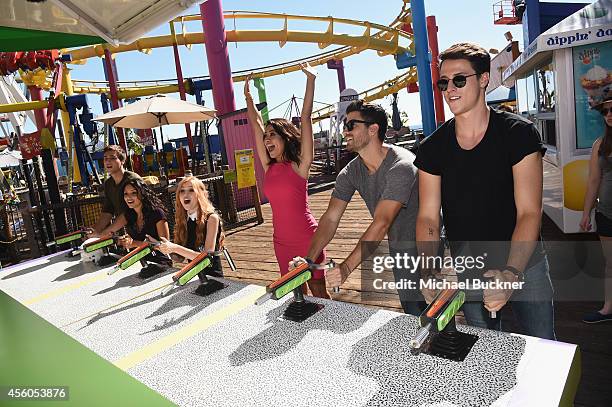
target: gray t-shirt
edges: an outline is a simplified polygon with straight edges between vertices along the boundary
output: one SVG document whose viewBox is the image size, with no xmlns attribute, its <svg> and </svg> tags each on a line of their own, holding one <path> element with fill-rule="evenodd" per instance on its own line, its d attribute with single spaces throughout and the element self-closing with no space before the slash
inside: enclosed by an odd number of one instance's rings
<svg viewBox="0 0 612 407">
<path fill-rule="evenodd" d="M 358 191 L 364 201 L 372 217 L 380 200 L 393 200 L 402 203 L 402 207 L 388 232 L 388 238 L 391 245 L 395 242 L 414 242 L 416 238 L 416 220 L 418 208 L 418 192 L 417 169 L 414 165 L 415 155 L 406 149 L 392 145 L 383 145 L 389 148 L 386 156 L 377 171 L 370 175 L 367 168 L 359 156 L 352 160 L 338 175 L 332 197 L 349 203 L 355 191 Z"/>
</svg>

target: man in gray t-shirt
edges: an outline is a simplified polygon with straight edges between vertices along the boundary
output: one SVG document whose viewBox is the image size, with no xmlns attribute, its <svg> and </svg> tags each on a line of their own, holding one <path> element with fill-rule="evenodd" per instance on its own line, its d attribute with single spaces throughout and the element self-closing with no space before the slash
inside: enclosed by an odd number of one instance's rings
<svg viewBox="0 0 612 407">
<path fill-rule="evenodd" d="M 418 200 L 417 170 L 413 163 L 415 156 L 407 150 L 383 143 L 387 127 L 387 115 L 381 105 L 366 103 L 360 100 L 352 103 L 348 106 L 344 129 L 347 150 L 359 153 L 338 175 L 333 193 L 326 212 L 321 218 L 316 232 L 312 239 L 306 260 L 316 259 L 324 248 L 333 238 L 341 218 L 355 191 L 359 192 L 366 204 L 373 220 L 361 237 L 359 242 L 348 257 L 341 263 L 326 273 L 326 282 L 328 287 L 339 287 L 362 261 L 362 242 L 372 242 L 376 245 L 388 235 L 391 252 L 406 251 L 406 245 L 415 248 L 415 231 Z M 419 316 L 425 305 L 418 289 L 410 292 L 415 298 L 404 290 L 400 291 L 400 299 L 405 312 Z M 395 277 L 412 279 L 411 276 L 401 275 L 394 270 Z M 415 272 L 415 281 L 419 281 Z"/>
<path fill-rule="evenodd" d="M 363 160 L 359 156 L 352 160 L 338 175 L 332 197 L 339 199 L 348 203 L 352 198 L 354 192 L 358 191 L 364 201 L 371 215 L 374 216 L 378 203 L 383 200 L 390 200 L 400 202 L 401 206 L 387 233 L 390 246 L 394 248 L 394 243 L 415 241 L 416 219 L 418 208 L 418 198 L 417 169 L 413 164 L 415 157 L 413 153 L 403 148 L 392 145 L 382 144 L 380 148 L 387 149 L 386 155 L 378 168 L 374 173 L 370 173 Z"/>
</svg>

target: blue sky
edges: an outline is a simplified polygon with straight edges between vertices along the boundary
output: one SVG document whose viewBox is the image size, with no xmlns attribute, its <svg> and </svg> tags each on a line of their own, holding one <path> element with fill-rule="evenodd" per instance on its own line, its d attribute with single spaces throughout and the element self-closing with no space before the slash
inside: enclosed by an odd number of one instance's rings
<svg viewBox="0 0 612 407">
<path fill-rule="evenodd" d="M 487 48 L 502 48 L 506 43 L 504 33 L 509 30 L 522 45 L 522 26 L 494 26 L 493 21 L 493 0 L 426 0 L 426 14 L 436 16 L 439 29 L 438 38 L 440 51 L 457 42 L 476 42 Z M 225 0 L 223 4 L 224 11 L 243 10 L 319 16 L 330 16 L 388 24 L 401 12 L 402 0 L 362 0 L 340 1 L 329 0 L 287 1 L 261 0 L 257 1 Z M 288 43 L 281 49 L 277 43 L 229 43 L 228 47 L 230 55 L 231 69 L 235 71 L 269 65 L 308 56 L 322 52 L 316 44 Z M 146 80 L 176 78 L 172 48 L 156 49 L 149 55 L 137 52 L 119 54 L 116 59 L 120 80 Z M 400 74 L 391 56 L 379 57 L 374 50 L 344 60 L 347 86 L 355 89 L 359 92 L 377 85 Z M 273 107 L 291 98 L 294 94 L 299 97 L 303 96 L 305 80 L 301 71 L 265 79 L 269 106 Z M 204 45 L 194 45 L 191 50 L 179 47 L 184 77 L 208 75 Z M 314 100 L 329 103 L 337 101 L 339 96 L 336 73 L 320 65 Z M 409 124 L 416 124 L 422 122 L 418 94 L 409 94 L 404 90 L 399 93 L 399 108 L 408 114 Z M 75 67 L 71 74 L 74 79 L 103 80 L 102 60 L 93 57 L 84 65 Z M 269 20 L 254 23 L 244 20 L 226 20 L 226 29 L 282 29 L 282 22 Z M 166 126 L 163 133 L 172 137 L 184 136 L 184 126 Z M 238 109 L 245 106 L 242 94 L 242 84 L 236 84 L 235 89 L 236 105 Z M 89 101 L 95 113 L 101 112 L 98 95 L 89 95 Z M 170 33 L 167 23 L 147 35 L 160 35 Z M 201 31 L 201 22 L 193 22 L 187 28 L 188 32 Z M 282 117 L 286 109 L 285 105 L 272 112 L 270 117 Z M 308 30 L 309 26 L 290 22 L 289 29 Z M 213 106 L 212 93 L 206 92 L 204 96 L 207 106 Z M 390 106 L 390 97 L 379 101 L 385 107 Z M 199 13 L 199 7 L 190 9 L 190 13 Z M 322 26 L 309 28 L 323 30 Z"/>
</svg>

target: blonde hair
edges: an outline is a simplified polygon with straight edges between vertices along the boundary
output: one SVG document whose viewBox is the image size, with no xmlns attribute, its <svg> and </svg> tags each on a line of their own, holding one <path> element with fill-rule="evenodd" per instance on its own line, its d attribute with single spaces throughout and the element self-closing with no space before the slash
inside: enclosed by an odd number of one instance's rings
<svg viewBox="0 0 612 407">
<path fill-rule="evenodd" d="M 205 235 L 206 221 L 210 215 L 216 213 L 214 206 L 210 201 L 208 192 L 204 183 L 196 177 L 188 176 L 183 179 L 177 186 L 176 192 L 175 215 L 174 242 L 183 246 L 187 243 L 187 219 L 188 215 L 181 202 L 180 192 L 184 184 L 191 183 L 196 195 L 198 204 L 197 206 L 196 227 L 196 237 L 195 246 L 196 248 L 203 244 L 203 236 Z"/>
</svg>

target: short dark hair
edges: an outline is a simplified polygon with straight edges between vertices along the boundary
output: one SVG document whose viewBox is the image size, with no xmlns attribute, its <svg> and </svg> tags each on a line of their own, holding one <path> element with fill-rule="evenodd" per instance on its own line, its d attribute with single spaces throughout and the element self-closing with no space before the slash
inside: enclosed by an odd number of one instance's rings
<svg viewBox="0 0 612 407">
<path fill-rule="evenodd" d="M 103 153 L 111 152 L 115 152 L 117 156 L 122 163 L 125 162 L 126 158 L 126 154 L 122 147 L 118 145 L 109 145 L 104 148 Z"/>
<path fill-rule="evenodd" d="M 379 141 L 384 141 L 388 125 L 388 120 L 386 111 L 382 107 L 381 105 L 373 103 L 366 103 L 364 100 L 360 99 L 349 104 L 346 110 L 346 114 L 353 112 L 359 112 L 365 121 L 372 122 L 379 125 L 378 134 Z"/>
<path fill-rule="evenodd" d="M 486 72 L 490 72 L 490 65 L 491 59 L 489 53 L 482 47 L 476 44 L 470 43 L 459 43 L 453 45 L 444 51 L 439 55 L 440 63 L 440 68 L 445 60 L 458 60 L 463 59 L 468 60 L 475 72 L 479 75 Z"/>
</svg>

